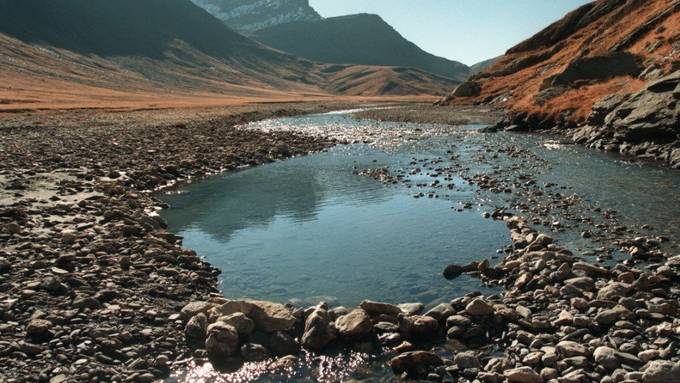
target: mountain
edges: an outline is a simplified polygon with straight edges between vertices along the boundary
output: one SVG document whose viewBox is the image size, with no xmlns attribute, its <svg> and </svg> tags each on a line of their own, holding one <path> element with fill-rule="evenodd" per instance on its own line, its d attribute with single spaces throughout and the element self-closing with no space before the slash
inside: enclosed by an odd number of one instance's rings
<svg viewBox="0 0 680 383">
<path fill-rule="evenodd" d="M 225 23 L 231 28 L 248 36 L 258 30 L 283 24 L 300 21 L 316 21 L 321 20 L 321 16 L 310 6 L 308 0 L 191 0 L 197 5 L 203 8 Z"/>
<path fill-rule="evenodd" d="M 517 129 L 547 129 L 557 127 L 576 141 L 596 148 L 660 159 L 680 168 L 680 33 L 680 0 L 598 0 L 580 7 L 525 41 L 508 50 L 494 65 L 458 87 L 441 104 L 459 104 L 482 103 L 496 105 L 508 110 L 508 117 L 502 125 Z"/>
<path fill-rule="evenodd" d="M 497 57 L 496 57 L 479 62 L 470 66 L 470 74 L 473 75 L 481 72 L 485 70 L 497 62 L 501 57 L 501 56 Z"/>
<path fill-rule="evenodd" d="M 303 21 L 283 24 L 259 30 L 252 35 L 253 38 L 267 45 L 295 55 L 315 61 L 344 64 L 395 66 L 413 67 L 458 81 L 463 81 L 469 76 L 469 69 L 466 65 L 427 53 L 403 37 L 379 16 L 368 14 L 358 14 L 313 21 Z"/>
<path fill-rule="evenodd" d="M 150 106 L 180 102 L 184 104 L 214 104 L 222 102 L 242 102 L 246 98 L 257 101 L 338 95 L 367 96 L 444 94 L 447 87 L 455 86 L 454 81 L 412 69 L 343 66 L 340 72 L 337 65 L 317 63 L 275 50 L 234 32 L 210 14 L 188 0 L 1 0 L 0 8 L 0 109 L 59 107 L 66 105 L 110 106 L 114 99 L 118 105 L 127 105 L 140 99 Z M 370 85 L 358 83 L 357 78 L 365 78 Z"/>
</svg>

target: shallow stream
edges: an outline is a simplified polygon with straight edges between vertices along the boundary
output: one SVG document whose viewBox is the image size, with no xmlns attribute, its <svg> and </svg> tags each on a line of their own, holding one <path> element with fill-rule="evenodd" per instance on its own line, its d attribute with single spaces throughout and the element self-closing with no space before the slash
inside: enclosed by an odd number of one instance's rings
<svg viewBox="0 0 680 383">
<path fill-rule="evenodd" d="M 223 272 L 220 287 L 227 298 L 247 297 L 308 306 L 324 301 L 332 305 L 356 306 L 363 298 L 394 303 L 421 302 L 428 307 L 474 290 L 488 294 L 501 291 L 466 275 L 449 282 L 440 275 L 446 264 L 497 259 L 510 242 L 504 223 L 481 216 L 500 207 L 527 214 L 560 242 L 585 254 L 623 256 L 603 235 L 594 240 L 582 238 L 582 231 L 595 230 L 598 223 L 625 226 L 631 235 L 647 232 L 676 241 L 680 235 L 680 173 L 648 164 L 630 164 L 617 157 L 569 145 L 545 137 L 505 133 L 481 134 L 478 126 L 453 127 L 354 120 L 349 112 L 318 115 L 270 120 L 247 125 L 247 129 L 269 130 L 284 129 L 331 136 L 345 143 L 321 153 L 219 175 L 168 194 L 162 198 L 172 207 L 163 213 L 172 232 L 184 237 L 184 246 L 195 250 Z M 321 369 L 304 365 L 291 375 L 300 381 L 361 377 L 366 373 L 388 376 L 382 362 L 357 353 L 328 359 Z M 197 367 L 173 381 L 188 382 L 218 381 L 209 369 Z M 496 178 L 506 191 L 481 190 L 468 180 L 481 173 Z M 260 374 L 261 366 L 254 365 L 240 375 L 221 376 L 222 381 L 277 380 Z M 545 213 L 520 208 L 528 197 L 533 205 L 546 207 Z"/>
</svg>

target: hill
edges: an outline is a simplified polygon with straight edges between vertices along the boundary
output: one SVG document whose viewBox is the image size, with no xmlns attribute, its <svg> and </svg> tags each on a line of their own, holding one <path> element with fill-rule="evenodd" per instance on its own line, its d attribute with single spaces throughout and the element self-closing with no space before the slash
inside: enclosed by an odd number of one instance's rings
<svg viewBox="0 0 680 383">
<path fill-rule="evenodd" d="M 462 82 L 469 76 L 469 68 L 464 64 L 435 56 L 422 50 L 418 46 L 407 40 L 377 15 L 365 14 L 329 18 L 316 21 L 307 21 L 288 23 L 260 30 L 252 34 L 253 38 L 267 45 L 298 56 L 312 60 L 331 63 L 412 67 L 441 76 L 447 77 Z"/>
<path fill-rule="evenodd" d="M 247 98 L 260 101 L 338 95 L 368 96 L 444 94 L 446 88 L 456 85 L 450 80 L 408 69 L 374 68 L 367 71 L 383 74 L 369 78 L 376 82 L 369 87 L 336 77 L 335 66 L 305 60 L 270 48 L 232 31 L 216 18 L 187 0 L 34 0 L 3 0 L 0 4 L 0 74 L 3 80 L 0 84 L 0 110 L 85 105 L 95 107 L 99 105 L 127 105 L 136 100 L 146 100 L 145 105 L 165 105 L 172 100 L 186 104 L 230 102 Z M 368 70 L 365 66 L 344 69 L 357 75 Z M 410 82 L 412 77 L 424 82 L 415 86 Z M 354 86 L 337 86 L 351 82 Z M 385 93 L 370 93 L 379 89 Z M 410 78 L 403 73 L 414 73 Z"/>
<path fill-rule="evenodd" d="M 310 6 L 308 0 L 191 0 L 196 4 L 205 9 L 233 29 L 246 35 L 250 35 L 257 30 L 291 22 L 302 21 L 314 21 L 321 20 L 321 16 Z"/>
<path fill-rule="evenodd" d="M 563 132 L 576 140 L 593 147 L 624 153 L 631 153 L 670 162 L 680 168 L 680 105 L 677 101 L 680 95 L 680 0 L 599 0 L 580 7 L 525 41 L 512 48 L 492 66 L 460 86 L 441 104 L 460 104 L 483 103 L 500 106 L 510 111 L 504 125 L 515 129 L 537 129 L 564 128 Z"/>
</svg>

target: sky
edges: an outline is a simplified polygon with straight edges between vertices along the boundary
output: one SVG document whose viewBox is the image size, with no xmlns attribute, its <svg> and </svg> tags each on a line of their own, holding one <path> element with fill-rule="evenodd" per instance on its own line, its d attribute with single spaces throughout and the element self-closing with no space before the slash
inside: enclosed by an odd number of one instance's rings
<svg viewBox="0 0 680 383">
<path fill-rule="evenodd" d="M 371 13 L 378 14 L 407 39 L 431 53 L 470 65 L 502 54 L 511 47 L 534 34 L 579 6 L 592 0 L 310 0 L 310 4 L 324 17 L 340 16 L 358 13 Z"/>
</svg>

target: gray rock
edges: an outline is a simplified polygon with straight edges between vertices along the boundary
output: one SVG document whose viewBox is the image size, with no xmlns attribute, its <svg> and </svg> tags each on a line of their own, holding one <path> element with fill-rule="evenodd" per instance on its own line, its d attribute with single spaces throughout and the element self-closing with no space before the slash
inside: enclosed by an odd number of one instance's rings
<svg viewBox="0 0 680 383">
<path fill-rule="evenodd" d="M 395 305 L 367 300 L 365 300 L 360 303 L 359 307 L 365 311 L 372 316 L 381 315 L 385 315 L 396 316 L 402 313 L 402 311 L 399 307 Z"/>
<path fill-rule="evenodd" d="M 254 331 L 255 327 L 255 322 L 242 313 L 238 312 L 228 315 L 222 316 L 217 320 L 230 325 L 237 329 L 239 335 L 250 335 Z"/>
<path fill-rule="evenodd" d="M 353 338 L 361 338 L 372 332 L 373 325 L 369 316 L 363 309 L 355 309 L 348 314 L 340 317 L 335 322 L 335 326 L 339 334 L 344 337 Z"/>
<path fill-rule="evenodd" d="M 667 361 L 651 361 L 646 367 L 642 376 L 642 383 L 677 383 L 680 376 L 680 363 L 674 363 Z"/>
<path fill-rule="evenodd" d="M 200 313 L 208 314 L 208 312 L 214 305 L 208 302 L 200 301 L 192 302 L 183 307 L 180 312 L 180 316 L 182 320 L 187 321 L 191 318 Z"/>
<path fill-rule="evenodd" d="M 322 351 L 334 338 L 334 333 L 331 329 L 330 325 L 331 321 L 327 310 L 321 307 L 317 307 L 307 318 L 305 322 L 304 334 L 301 339 L 302 346 L 313 351 Z"/>
<path fill-rule="evenodd" d="M 204 342 L 206 338 L 207 333 L 208 321 L 207 317 L 204 313 L 200 313 L 193 316 L 187 323 L 185 327 L 185 335 L 188 341 L 194 343 Z"/>
<path fill-rule="evenodd" d="M 247 315 L 254 320 L 258 328 L 259 328 L 266 332 L 285 331 L 290 329 L 295 325 L 296 319 L 288 308 L 281 304 L 263 301 L 247 301 L 248 304 L 252 305 L 250 311 Z"/>
<path fill-rule="evenodd" d="M 481 366 L 479 360 L 474 352 L 468 351 L 469 352 L 464 352 L 456 354 L 454 358 L 454 362 L 459 368 L 464 369 L 468 369 L 472 368 L 479 369 Z"/>
<path fill-rule="evenodd" d="M 509 383 L 542 383 L 543 379 L 540 375 L 531 368 L 525 366 L 504 371 L 504 375 L 507 379 Z"/>
<path fill-rule="evenodd" d="M 466 306 L 465 310 L 469 315 L 476 316 L 487 316 L 492 315 L 494 311 L 493 307 L 489 304 L 482 298 L 477 298 L 472 301 Z"/>
<path fill-rule="evenodd" d="M 593 357 L 596 363 L 597 363 L 609 370 L 613 370 L 619 367 L 620 363 L 616 355 L 616 350 L 606 346 L 602 346 L 595 349 L 593 353 Z"/>
<path fill-rule="evenodd" d="M 221 322 L 217 322 L 208 326 L 207 333 L 207 338 L 205 344 L 208 356 L 211 360 L 220 361 L 228 358 L 234 355 L 238 349 L 239 337 L 237 330 L 232 326 Z"/>
</svg>

